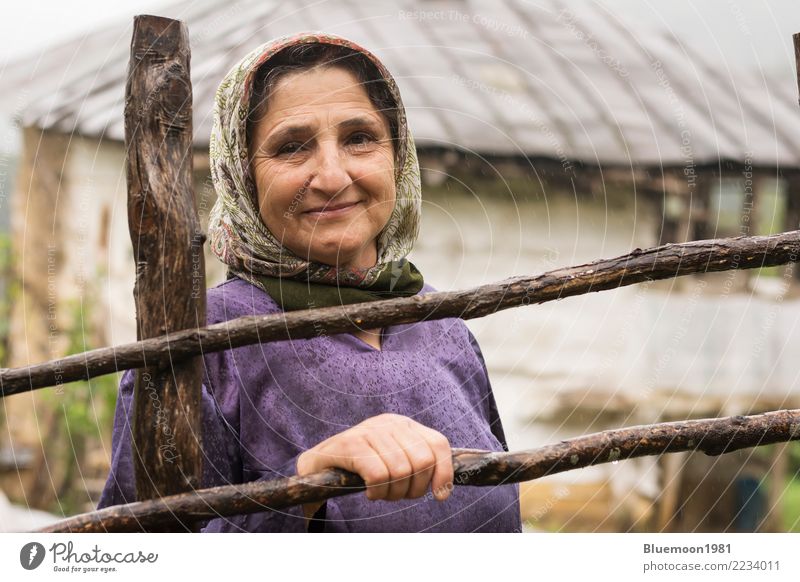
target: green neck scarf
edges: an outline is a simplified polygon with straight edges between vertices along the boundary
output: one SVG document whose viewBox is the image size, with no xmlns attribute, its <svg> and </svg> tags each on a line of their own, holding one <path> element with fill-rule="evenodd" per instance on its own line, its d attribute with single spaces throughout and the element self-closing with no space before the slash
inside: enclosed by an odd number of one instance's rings
<svg viewBox="0 0 800 582">
<path fill-rule="evenodd" d="M 392 76 L 377 57 L 356 43 L 335 35 L 318 32 L 305 32 L 276 39 L 255 49 L 232 68 L 216 91 L 209 151 L 212 178 L 217 197 L 209 218 L 209 237 L 212 253 L 228 266 L 228 278 L 239 277 L 264 290 L 286 311 L 346 304 L 415 295 L 423 288 L 423 275 L 406 258 L 418 236 L 421 219 L 421 187 L 419 166 L 414 141 L 407 124 L 406 115 L 399 90 Z M 323 43 L 345 47 L 362 53 L 374 64 L 392 96 L 396 106 L 398 123 L 394 158 L 396 198 L 390 219 L 376 237 L 377 263 L 366 269 L 343 268 L 307 260 L 291 252 L 267 228 L 258 211 L 256 188 L 248 164 L 246 125 L 254 76 L 259 67 L 280 51 L 288 47 L 307 43 Z"/>
<path fill-rule="evenodd" d="M 409 261 L 404 259 L 397 262 L 394 268 L 382 271 L 370 287 L 356 287 L 338 286 L 320 283 L 305 282 L 294 279 L 255 275 L 251 282 L 266 291 L 281 307 L 283 311 L 291 311 L 366 302 L 399 297 L 407 297 L 415 295 L 422 289 L 424 282 L 422 273 Z"/>
</svg>

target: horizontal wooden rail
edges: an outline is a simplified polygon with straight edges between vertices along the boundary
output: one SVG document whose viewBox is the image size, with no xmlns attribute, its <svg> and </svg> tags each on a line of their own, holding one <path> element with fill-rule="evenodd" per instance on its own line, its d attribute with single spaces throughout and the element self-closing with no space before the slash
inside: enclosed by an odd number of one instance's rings
<svg viewBox="0 0 800 582">
<path fill-rule="evenodd" d="M 671 422 L 606 431 L 576 438 L 533 450 L 507 453 L 453 448 L 454 485 L 481 486 L 511 484 L 584 467 L 633 458 L 685 451 L 701 451 L 709 455 L 718 455 L 746 448 L 800 439 L 800 410 L 781 410 L 756 415 Z M 67 519 L 37 531 L 42 532 L 129 532 L 146 530 L 168 523 L 184 522 L 188 532 L 194 522 L 205 519 L 274 510 L 354 493 L 365 489 L 364 482 L 358 475 L 339 469 L 327 470 L 300 478 L 295 476 L 212 488 L 151 500 L 111 507 Z"/>
<path fill-rule="evenodd" d="M 521 276 L 460 291 L 430 293 L 411 297 L 260 316 L 248 316 L 202 328 L 190 329 L 121 346 L 98 349 L 26 367 L 0 370 L 0 395 L 5 396 L 139 367 L 158 364 L 167 366 L 179 359 L 256 343 L 315 337 L 323 330 L 329 335 L 356 330 L 451 317 L 466 319 L 481 317 L 505 309 L 544 302 L 654 280 L 665 279 L 696 273 L 775 266 L 797 261 L 800 254 L 800 230 L 770 236 L 738 237 L 666 245 L 572 267 L 556 269 L 537 276 Z"/>
</svg>

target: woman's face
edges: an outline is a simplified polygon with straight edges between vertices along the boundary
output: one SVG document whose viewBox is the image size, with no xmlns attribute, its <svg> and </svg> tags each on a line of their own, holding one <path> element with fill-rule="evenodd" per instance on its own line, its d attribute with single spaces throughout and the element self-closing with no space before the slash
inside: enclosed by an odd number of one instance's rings
<svg viewBox="0 0 800 582">
<path fill-rule="evenodd" d="M 280 79 L 269 98 L 264 116 L 254 124 L 252 139 L 252 168 L 257 188 L 260 215 L 267 227 L 284 246 L 301 257 L 326 264 L 364 268 L 374 266 L 377 261 L 376 237 L 388 221 L 393 209 L 396 195 L 394 176 L 393 148 L 388 122 L 373 106 L 365 90 L 353 74 L 341 68 L 327 68 L 292 73 Z"/>
</svg>

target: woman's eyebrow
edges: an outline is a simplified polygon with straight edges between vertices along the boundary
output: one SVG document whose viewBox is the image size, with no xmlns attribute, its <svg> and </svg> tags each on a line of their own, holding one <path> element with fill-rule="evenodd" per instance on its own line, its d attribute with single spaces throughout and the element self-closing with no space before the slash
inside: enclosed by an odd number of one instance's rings
<svg viewBox="0 0 800 582">
<path fill-rule="evenodd" d="M 294 125 L 288 125 L 279 129 L 271 134 L 269 138 L 269 142 L 274 143 L 281 142 L 288 139 L 305 137 L 315 130 L 308 124 L 296 124 Z M 349 129 L 355 127 L 367 127 L 377 130 L 381 127 L 375 120 L 369 117 L 359 116 L 339 122 L 336 126 L 342 129 Z"/>
<path fill-rule="evenodd" d="M 302 137 L 312 131 L 311 126 L 305 124 L 301 125 L 294 125 L 286 126 L 272 133 L 269 137 L 269 142 L 274 143 L 281 142 L 287 139 Z"/>
<path fill-rule="evenodd" d="M 348 129 L 354 127 L 369 127 L 377 130 L 380 126 L 373 118 L 363 116 L 359 116 L 340 122 L 337 126 L 344 129 Z"/>
</svg>

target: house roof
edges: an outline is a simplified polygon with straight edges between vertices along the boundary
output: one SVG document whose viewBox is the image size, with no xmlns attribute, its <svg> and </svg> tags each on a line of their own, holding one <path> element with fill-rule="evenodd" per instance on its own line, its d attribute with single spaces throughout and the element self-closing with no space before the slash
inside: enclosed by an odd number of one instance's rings
<svg viewBox="0 0 800 582">
<path fill-rule="evenodd" d="M 564 0 L 540 0 L 535 4 L 519 0 L 407 0 L 403 2 L 342 0 L 320 3 L 267 0 L 189 0 L 168 5 L 159 14 L 183 20 L 188 24 L 191 42 L 195 145 L 208 145 L 213 93 L 225 73 L 252 48 L 279 35 L 306 30 L 322 30 L 350 38 L 376 53 L 398 80 L 418 147 L 454 148 L 484 155 L 514 155 L 617 165 L 686 166 L 730 159 L 759 166 L 800 167 L 800 116 L 794 70 L 774 80 L 730 62 L 718 62 L 682 43 L 667 30 L 634 30 L 600 5 Z M 122 141 L 124 96 L 132 21 L 101 29 L 53 48 L 44 55 L 22 61 L 4 71 L 5 86 L 16 86 L 23 124 Z"/>
</svg>

